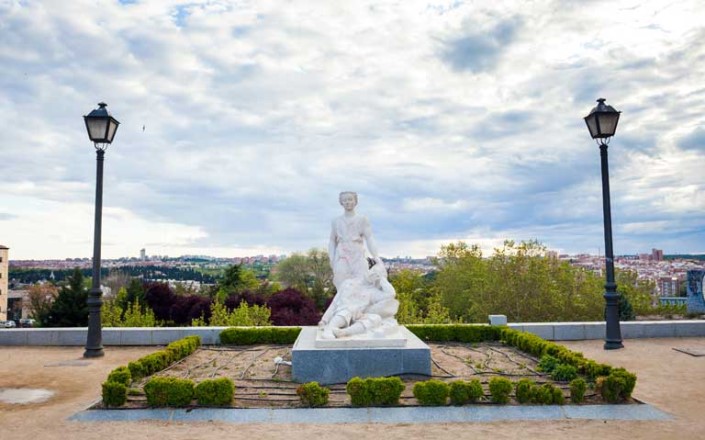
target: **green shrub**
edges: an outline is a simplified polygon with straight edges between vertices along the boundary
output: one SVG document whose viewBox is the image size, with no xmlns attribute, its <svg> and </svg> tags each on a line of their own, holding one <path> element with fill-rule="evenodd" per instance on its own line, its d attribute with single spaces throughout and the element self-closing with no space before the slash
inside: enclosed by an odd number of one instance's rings
<svg viewBox="0 0 705 440">
<path fill-rule="evenodd" d="M 154 407 L 161 407 L 166 406 L 177 407 L 189 405 L 194 395 L 194 385 L 191 380 L 168 377 L 154 377 L 148 381 L 144 388 L 148 404 Z"/>
<path fill-rule="evenodd" d="M 233 399 L 235 391 L 235 385 L 231 379 L 223 377 L 223 378 L 205 380 L 201 382 L 195 387 L 194 392 L 195 397 L 199 405 L 210 406 L 222 406 L 229 405 Z"/>
<path fill-rule="evenodd" d="M 124 383 L 107 381 L 102 384 L 102 398 L 103 404 L 107 407 L 118 407 L 125 404 L 127 397 L 127 388 Z"/>
<path fill-rule="evenodd" d="M 220 334 L 220 342 L 224 345 L 243 345 L 266 344 L 293 344 L 301 331 L 301 327 L 259 327 L 255 328 L 243 327 L 234 327 L 223 330 Z"/>
<path fill-rule="evenodd" d="M 352 405 L 357 406 L 386 406 L 398 404 L 401 394 L 406 387 L 399 377 L 379 378 L 371 378 L 363 379 L 356 377 L 347 382 L 346 390 L 350 396 Z"/>
<path fill-rule="evenodd" d="M 551 355 L 547 354 L 541 357 L 539 362 L 537 366 L 537 369 L 542 372 L 551 373 L 557 368 L 559 364 L 559 360 L 555 357 Z"/>
<path fill-rule="evenodd" d="M 552 393 L 552 403 L 558 405 L 563 405 L 565 402 L 565 398 L 562 391 L 559 387 L 551 385 L 552 389 L 551 391 Z M 546 384 L 549 385 L 551 384 Z"/>
<path fill-rule="evenodd" d="M 587 360 L 579 365 L 578 368 L 579 373 L 584 374 L 590 381 L 594 381 L 597 377 L 604 376 L 608 376 L 610 373 L 612 368 L 608 365 L 598 363 L 592 360 Z"/>
<path fill-rule="evenodd" d="M 513 389 L 512 382 L 508 379 L 501 377 L 493 377 L 489 382 L 489 388 L 491 396 L 491 400 L 496 403 L 505 404 L 509 402 L 509 395 Z"/>
<path fill-rule="evenodd" d="M 143 366 L 145 370 L 146 375 L 151 375 L 155 373 L 164 369 L 171 364 L 172 361 L 171 354 L 163 350 L 160 350 L 145 356 L 139 359 L 139 361 Z"/>
<path fill-rule="evenodd" d="M 576 378 L 570 382 L 570 395 L 572 403 L 582 403 L 584 400 L 585 393 L 587 385 L 585 380 L 581 378 Z"/>
<path fill-rule="evenodd" d="M 301 401 L 302 405 L 309 407 L 318 407 L 326 405 L 328 403 L 330 390 L 329 388 L 320 386 L 319 383 L 314 381 L 299 386 L 296 391 Z"/>
<path fill-rule="evenodd" d="M 614 368 L 607 377 L 598 378 L 597 387 L 604 400 L 611 403 L 615 403 L 626 400 L 631 397 L 631 395 L 636 383 L 636 376 L 622 368 Z"/>
<path fill-rule="evenodd" d="M 172 362 L 182 359 L 196 351 L 201 344 L 201 340 L 199 336 L 195 335 L 192 335 L 170 343 L 167 346 L 165 350 L 169 355 Z"/>
<path fill-rule="evenodd" d="M 500 331 L 501 327 L 472 324 L 427 324 L 425 325 L 408 325 L 407 328 L 419 338 L 426 341 L 447 342 L 451 341 L 456 342 L 470 343 L 488 341 L 495 341 L 500 339 Z"/>
<path fill-rule="evenodd" d="M 480 381 L 476 379 L 469 381 L 458 380 L 450 383 L 450 389 L 449 393 L 451 404 L 456 405 L 463 405 L 467 403 L 475 402 L 483 396 L 483 390 Z"/>
<path fill-rule="evenodd" d="M 516 399 L 520 404 L 529 403 L 533 400 L 533 391 L 536 386 L 534 381 L 525 378 L 518 381 L 515 385 L 515 391 Z"/>
<path fill-rule="evenodd" d="M 546 386 L 551 384 L 545 384 L 542 386 L 537 386 L 533 387 L 532 392 L 532 402 L 538 404 L 545 405 L 550 405 L 553 401 L 553 389 Z"/>
<path fill-rule="evenodd" d="M 413 386 L 413 395 L 421 405 L 428 406 L 439 406 L 446 405 L 447 400 L 449 395 L 450 387 L 447 383 L 434 379 L 426 381 L 418 382 Z"/>
<path fill-rule="evenodd" d="M 553 380 L 566 382 L 570 381 L 574 379 L 578 376 L 577 368 L 571 365 L 565 364 L 560 364 L 551 372 L 551 377 Z"/>
<path fill-rule="evenodd" d="M 130 385 L 132 378 L 130 370 L 125 366 L 120 366 L 110 372 L 107 379 L 107 382 L 115 382 L 120 383 L 126 386 L 126 387 Z"/>
<path fill-rule="evenodd" d="M 139 380 L 147 375 L 145 368 L 141 361 L 136 361 L 128 363 L 128 369 L 130 370 L 131 376 L 133 380 Z"/>
</svg>

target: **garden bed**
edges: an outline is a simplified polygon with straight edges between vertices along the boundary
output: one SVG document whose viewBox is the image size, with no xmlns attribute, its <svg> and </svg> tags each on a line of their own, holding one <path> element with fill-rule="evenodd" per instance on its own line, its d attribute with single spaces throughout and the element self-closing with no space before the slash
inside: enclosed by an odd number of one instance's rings
<svg viewBox="0 0 705 440">
<path fill-rule="evenodd" d="M 127 401 L 119 407 L 135 409 L 149 407 L 144 389 L 145 384 L 154 377 L 164 377 L 190 380 L 197 384 L 207 380 L 225 378 L 232 380 L 235 386 L 235 397 L 229 406 L 235 408 L 294 408 L 302 406 L 297 390 L 300 384 L 291 381 L 291 367 L 284 364 L 275 364 L 275 359 L 291 360 L 291 344 L 258 344 L 252 345 L 200 347 L 188 355 L 152 375 L 131 382 L 127 391 Z M 515 347 L 499 341 L 480 342 L 429 342 L 433 361 L 432 377 L 409 375 L 401 377 L 405 387 L 399 400 L 399 406 L 418 406 L 419 402 L 413 395 L 414 384 L 433 378 L 448 383 L 459 380 L 469 381 L 476 379 L 482 384 L 483 395 L 475 404 L 493 405 L 488 384 L 493 377 L 504 377 L 515 383 L 523 379 L 529 379 L 539 386 L 549 383 L 559 389 L 569 404 L 571 393 L 568 381 L 555 381 L 545 372 L 540 371 L 538 358 Z M 350 397 L 346 391 L 346 384 L 328 386 L 330 393 L 326 407 L 351 407 Z M 605 404 L 603 397 L 590 386 L 585 393 L 585 404 Z M 509 404 L 518 404 L 514 388 L 510 394 Z M 629 396 L 623 403 L 636 403 Z M 100 403 L 93 408 L 102 408 L 104 404 Z M 551 343 L 547 343 L 554 347 L 563 348 Z M 568 351 L 570 356 L 579 355 Z M 541 343 L 546 342 L 532 336 Z"/>
</svg>

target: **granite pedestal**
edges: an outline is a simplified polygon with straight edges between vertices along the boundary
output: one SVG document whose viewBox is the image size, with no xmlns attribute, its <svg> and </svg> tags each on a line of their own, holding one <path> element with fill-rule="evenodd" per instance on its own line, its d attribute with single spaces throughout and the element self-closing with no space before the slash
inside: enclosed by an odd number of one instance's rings
<svg viewBox="0 0 705 440">
<path fill-rule="evenodd" d="M 316 347 L 315 341 L 317 331 L 317 327 L 304 327 L 294 345 L 292 351 L 292 379 L 297 382 L 305 382 L 316 381 L 322 384 L 346 383 L 350 379 L 354 377 L 380 377 L 407 374 L 431 375 L 431 355 L 430 348 L 416 336 L 403 326 L 400 331 L 402 335 L 406 340 L 406 345 L 399 347 L 378 347 L 356 348 L 344 347 L 340 348 Z"/>
</svg>

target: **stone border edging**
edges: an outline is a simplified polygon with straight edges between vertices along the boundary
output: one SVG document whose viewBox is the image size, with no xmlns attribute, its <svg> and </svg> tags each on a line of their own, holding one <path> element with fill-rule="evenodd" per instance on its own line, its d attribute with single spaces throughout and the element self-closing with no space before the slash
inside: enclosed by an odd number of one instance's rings
<svg viewBox="0 0 705 440">
<path fill-rule="evenodd" d="M 151 409 L 85 410 L 71 416 L 68 420 L 80 422 L 129 421 L 157 420 L 162 421 L 196 422 L 219 421 L 229 423 L 326 424 L 349 423 L 470 423 L 504 421 L 543 420 L 568 420 L 572 419 L 593 420 L 672 420 L 672 416 L 648 404 L 628 405 L 509 406 L 424 407 L 366 408 L 268 409 L 237 409 L 215 408 L 175 409 Z"/>
</svg>

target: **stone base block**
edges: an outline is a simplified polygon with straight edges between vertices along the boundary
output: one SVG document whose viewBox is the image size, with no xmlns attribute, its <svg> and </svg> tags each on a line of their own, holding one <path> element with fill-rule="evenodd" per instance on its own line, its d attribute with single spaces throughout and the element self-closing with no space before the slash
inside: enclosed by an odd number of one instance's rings
<svg viewBox="0 0 705 440">
<path fill-rule="evenodd" d="M 358 335 L 333 339 L 325 339 L 322 337 L 323 329 L 319 328 L 316 333 L 315 344 L 315 348 L 373 348 L 377 347 L 381 348 L 402 347 L 406 346 L 407 340 L 401 332 L 402 327 L 396 325 L 379 334 L 368 334 Z"/>
<path fill-rule="evenodd" d="M 315 345 L 317 327 L 304 327 L 294 345 L 292 351 L 292 377 L 294 381 L 303 382 L 317 381 L 321 384 L 329 384 L 344 383 L 354 377 L 378 377 L 407 374 L 431 375 L 431 352 L 428 346 L 405 327 L 401 327 L 401 335 L 408 341 L 404 347 L 341 348 L 320 348 Z"/>
</svg>

